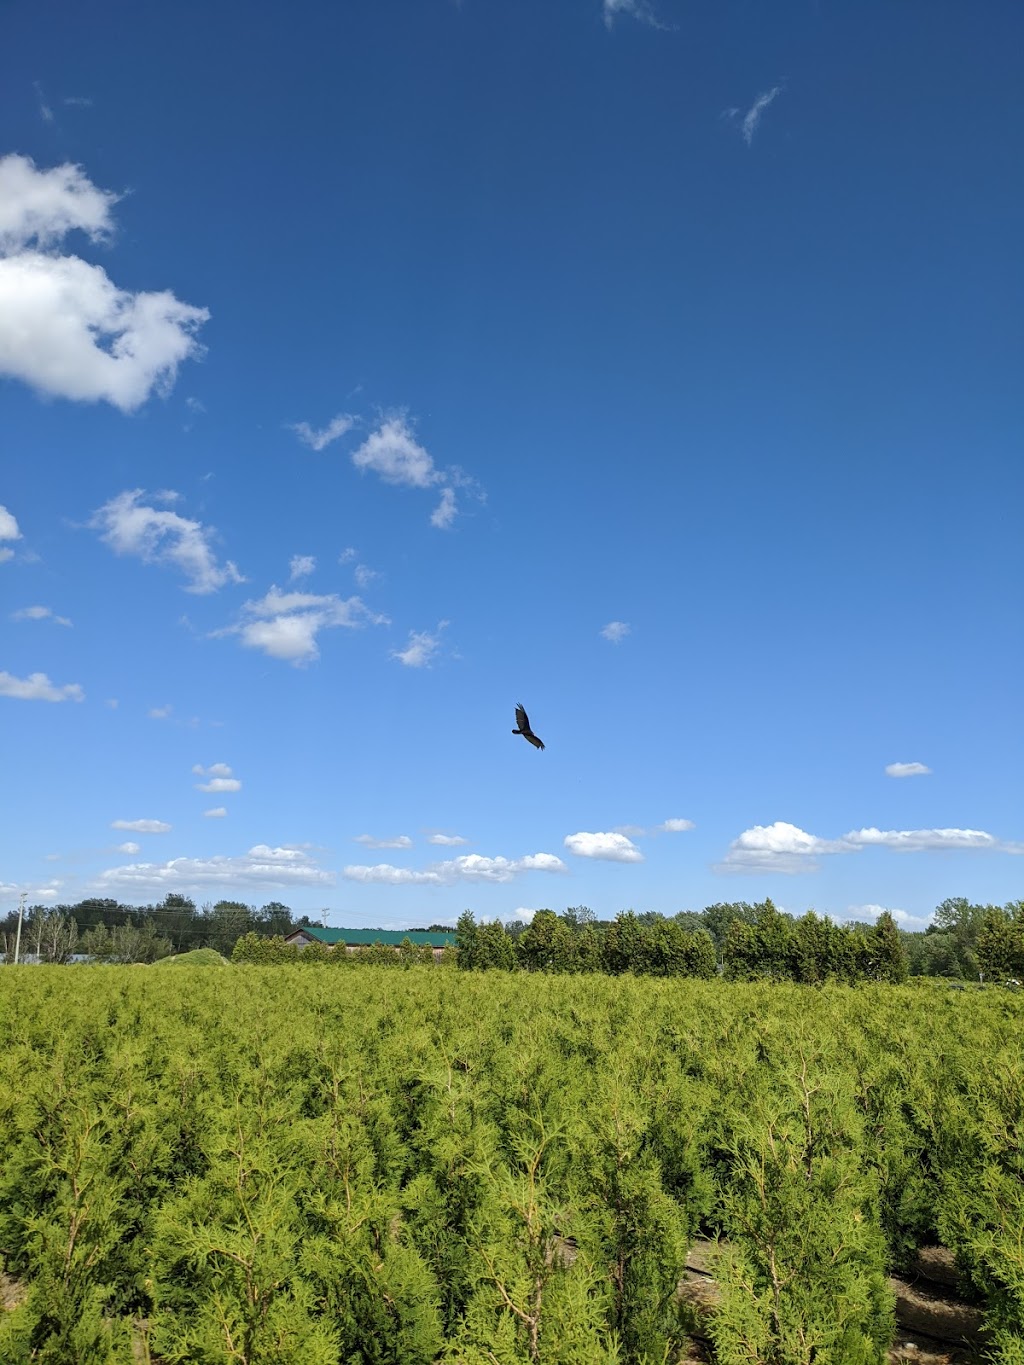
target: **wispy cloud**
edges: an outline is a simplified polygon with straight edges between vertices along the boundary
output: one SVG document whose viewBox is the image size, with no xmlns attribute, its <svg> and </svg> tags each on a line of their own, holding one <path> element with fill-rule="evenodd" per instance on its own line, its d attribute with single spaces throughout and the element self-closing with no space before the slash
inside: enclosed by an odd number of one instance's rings
<svg viewBox="0 0 1024 1365">
<path fill-rule="evenodd" d="M 150 819 L 125 820 L 118 819 L 111 822 L 111 828 L 145 834 L 160 834 L 169 832 L 172 828 L 171 824 L 162 821 Z"/>
<path fill-rule="evenodd" d="M 885 771 L 888 776 L 896 778 L 902 778 L 920 775 L 929 775 L 933 772 L 929 767 L 919 762 L 896 762 L 886 766 Z"/>
<path fill-rule="evenodd" d="M 611 621 L 601 629 L 600 633 L 602 637 L 612 643 L 617 644 L 621 642 L 625 637 L 631 633 L 631 628 L 629 624 L 621 621 Z"/>
<path fill-rule="evenodd" d="M 366 834 L 354 837 L 353 841 L 370 848 L 381 849 L 405 849 L 413 847 L 413 841 L 409 836 L 403 835 L 394 836 L 390 838 L 379 838 Z"/>
<path fill-rule="evenodd" d="M 505 883 L 528 871 L 561 872 L 568 870 L 562 860 L 553 854 L 538 853 L 517 859 L 476 855 L 462 855 L 454 859 L 434 863 L 421 870 L 401 868 L 388 864 L 380 864 L 373 866 L 351 865 L 345 867 L 343 874 L 347 879 L 367 883 L 379 883 L 393 885 L 451 885 L 462 881 Z"/>
<path fill-rule="evenodd" d="M 760 94 L 743 117 L 741 125 L 742 136 L 748 147 L 751 146 L 764 112 L 781 92 L 782 86 L 778 85 Z"/>
<path fill-rule="evenodd" d="M 456 495 L 452 487 L 445 487 L 442 491 L 441 500 L 431 515 L 430 519 L 431 525 L 439 529 L 448 529 L 454 521 L 458 511 Z"/>
<path fill-rule="evenodd" d="M 316 430 L 307 422 L 292 424 L 291 429 L 295 431 L 301 441 L 315 451 L 320 452 L 333 442 L 343 436 L 357 424 L 357 418 L 349 414 L 336 415 L 323 429 Z"/>
<path fill-rule="evenodd" d="M 148 717 L 153 719 L 160 720 L 166 719 L 170 717 L 173 711 L 173 704 L 165 704 L 163 705 L 150 708 L 147 713 Z"/>
<path fill-rule="evenodd" d="M 357 585 L 364 590 L 381 576 L 379 572 L 364 564 L 360 563 L 355 566 L 354 575 Z"/>
<path fill-rule="evenodd" d="M 0 695 L 23 700 L 38 700 L 50 702 L 83 701 L 85 695 L 81 686 L 77 683 L 61 685 L 54 685 L 44 672 L 36 672 L 23 679 L 6 672 L 0 672 Z"/>
<path fill-rule="evenodd" d="M 391 657 L 408 667 L 418 668 L 429 667 L 441 645 L 440 633 L 450 622 L 442 620 L 438 625 L 435 633 L 410 631 L 408 644 L 404 650 L 391 650 Z"/>
<path fill-rule="evenodd" d="M 119 196 L 94 186 L 80 167 L 68 164 L 40 171 L 29 157 L 12 154 L 0 159 L 0 373 L 23 381 L 48 394 L 80 401 L 106 401 L 127 413 L 141 406 L 153 391 L 168 393 L 182 361 L 202 354 L 195 335 L 210 313 L 179 301 L 170 291 L 134 293 L 117 288 L 102 268 L 56 250 L 56 246 L 70 231 L 81 230 L 94 242 L 110 237 L 113 229 L 112 208 Z"/>
<path fill-rule="evenodd" d="M 242 620 L 237 624 L 212 632 L 214 636 L 238 635 L 244 646 L 261 650 L 269 656 L 287 661 L 298 667 L 319 659 L 318 635 L 321 631 L 337 627 L 358 628 L 368 624 L 388 624 L 388 618 L 370 611 L 359 597 L 343 599 L 334 594 L 320 595 L 298 592 L 283 592 L 273 585 L 263 598 L 245 603 L 242 609 Z"/>
<path fill-rule="evenodd" d="M 204 818 L 223 818 L 227 816 L 228 812 L 226 807 L 221 806 L 209 809 L 203 812 Z"/>
<path fill-rule="evenodd" d="M 692 821 L 682 818 L 671 818 L 651 828 L 630 824 L 617 826 L 614 833 L 632 838 L 652 836 L 664 833 L 678 833 L 691 831 L 696 827 Z"/>
<path fill-rule="evenodd" d="M 450 847 L 466 845 L 470 840 L 458 835 L 449 835 L 442 833 L 434 833 L 428 836 L 428 843 L 439 846 L 448 846 Z"/>
<path fill-rule="evenodd" d="M 565 837 L 564 844 L 567 849 L 577 856 L 595 859 L 629 863 L 636 863 L 644 861 L 644 855 L 626 835 L 616 832 L 579 832 Z"/>
<path fill-rule="evenodd" d="M 34 620 L 48 620 L 65 627 L 71 627 L 72 623 L 70 619 L 57 614 L 49 607 L 37 605 L 19 609 L 11 614 L 11 619 L 15 621 Z"/>
<path fill-rule="evenodd" d="M 136 489 L 121 493 L 97 510 L 89 522 L 90 527 L 99 531 L 104 542 L 118 554 L 137 556 L 147 563 L 169 565 L 181 571 L 188 580 L 185 591 L 201 595 L 209 594 L 228 584 L 245 582 L 232 560 L 219 565 L 213 546 L 217 532 L 173 511 L 141 503 L 146 490 Z M 153 495 L 153 501 L 173 501 L 179 496 L 169 490 Z"/>
<path fill-rule="evenodd" d="M 823 839 L 786 822 L 778 821 L 769 826 L 755 826 L 743 832 L 731 844 L 725 858 L 716 866 L 715 871 L 800 873 L 816 870 L 818 857 L 859 852 L 866 848 L 879 847 L 899 852 L 922 852 L 980 850 L 1016 852 L 1016 847 L 1001 841 L 987 832 L 972 829 L 944 828 L 897 831 L 884 831 L 873 827 L 852 831 L 836 839 Z"/>
<path fill-rule="evenodd" d="M 141 851 L 141 846 L 137 843 L 129 841 L 117 846 L 116 851 L 128 855 L 134 855 Z"/>
<path fill-rule="evenodd" d="M 33 86 L 37 97 L 37 101 L 40 115 L 44 122 L 53 124 L 55 116 L 52 109 L 48 103 L 45 96 L 40 81 L 34 81 Z"/>
<path fill-rule="evenodd" d="M 94 881 L 95 889 L 139 892 L 248 886 L 261 887 L 321 887 L 335 884 L 334 874 L 320 867 L 305 848 L 292 846 L 271 847 L 260 843 L 241 856 L 219 855 L 204 859 L 181 857 L 162 863 L 131 864 L 106 870 Z"/>
<path fill-rule="evenodd" d="M 666 25 L 659 21 L 651 4 L 646 0 L 603 0 L 603 16 L 606 27 L 611 31 L 617 18 L 621 16 L 627 16 L 655 28 L 666 29 Z"/>
</svg>

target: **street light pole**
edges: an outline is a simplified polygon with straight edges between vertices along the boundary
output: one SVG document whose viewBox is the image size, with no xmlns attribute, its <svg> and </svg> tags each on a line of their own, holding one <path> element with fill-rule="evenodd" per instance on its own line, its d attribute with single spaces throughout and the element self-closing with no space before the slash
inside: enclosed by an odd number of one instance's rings
<svg viewBox="0 0 1024 1365">
<path fill-rule="evenodd" d="M 26 897 L 26 893 L 21 893 L 19 900 L 19 912 L 14 957 L 14 965 L 18 965 L 19 956 L 20 942 L 23 914 Z"/>
</svg>

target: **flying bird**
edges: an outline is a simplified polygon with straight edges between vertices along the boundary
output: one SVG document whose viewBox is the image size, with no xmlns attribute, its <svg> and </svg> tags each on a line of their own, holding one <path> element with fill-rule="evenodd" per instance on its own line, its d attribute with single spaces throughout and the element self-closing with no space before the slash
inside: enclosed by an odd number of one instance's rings
<svg viewBox="0 0 1024 1365">
<path fill-rule="evenodd" d="M 527 714 L 521 703 L 515 708 L 515 716 L 518 728 L 514 729 L 512 733 L 521 735 L 540 751 L 546 747 L 541 740 L 532 732 Z"/>
</svg>

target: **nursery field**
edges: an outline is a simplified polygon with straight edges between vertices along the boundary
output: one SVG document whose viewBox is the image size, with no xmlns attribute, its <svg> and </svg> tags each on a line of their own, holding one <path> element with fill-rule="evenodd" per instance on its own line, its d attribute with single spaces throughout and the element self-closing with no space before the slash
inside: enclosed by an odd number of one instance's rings
<svg viewBox="0 0 1024 1365">
<path fill-rule="evenodd" d="M 144 967 L 31 967 L 0 971 L 0 1302 L 0 1360 L 86 1365 L 153 1360 L 193 1365 L 522 1365 L 665 1365 L 685 1355 L 694 1310 L 677 1292 L 691 1246 L 716 1241 L 717 1308 L 706 1334 L 721 1365 L 860 1365 L 883 1360 L 896 1332 L 889 1275 L 912 1266 L 918 1247 L 940 1242 L 954 1253 L 964 1289 L 983 1315 L 989 1360 L 1024 1365 L 1024 1008 L 1017 994 L 931 985 L 826 987 L 363 967 L 343 972 L 235 966 L 163 972 Z"/>
</svg>

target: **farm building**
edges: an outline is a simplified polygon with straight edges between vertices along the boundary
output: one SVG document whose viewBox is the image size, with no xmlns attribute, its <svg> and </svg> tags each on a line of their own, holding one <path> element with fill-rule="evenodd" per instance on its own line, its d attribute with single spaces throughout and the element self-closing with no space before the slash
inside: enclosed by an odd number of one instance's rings
<svg viewBox="0 0 1024 1365">
<path fill-rule="evenodd" d="M 285 943 L 303 948 L 316 941 L 331 949 L 342 947 L 346 953 L 353 953 L 375 944 L 381 944 L 398 949 L 404 940 L 409 940 L 414 946 L 429 946 L 437 960 L 447 946 L 455 946 L 456 938 L 455 932 L 435 932 L 369 929 L 326 928 L 318 926 L 305 926 L 287 935 Z"/>
</svg>

